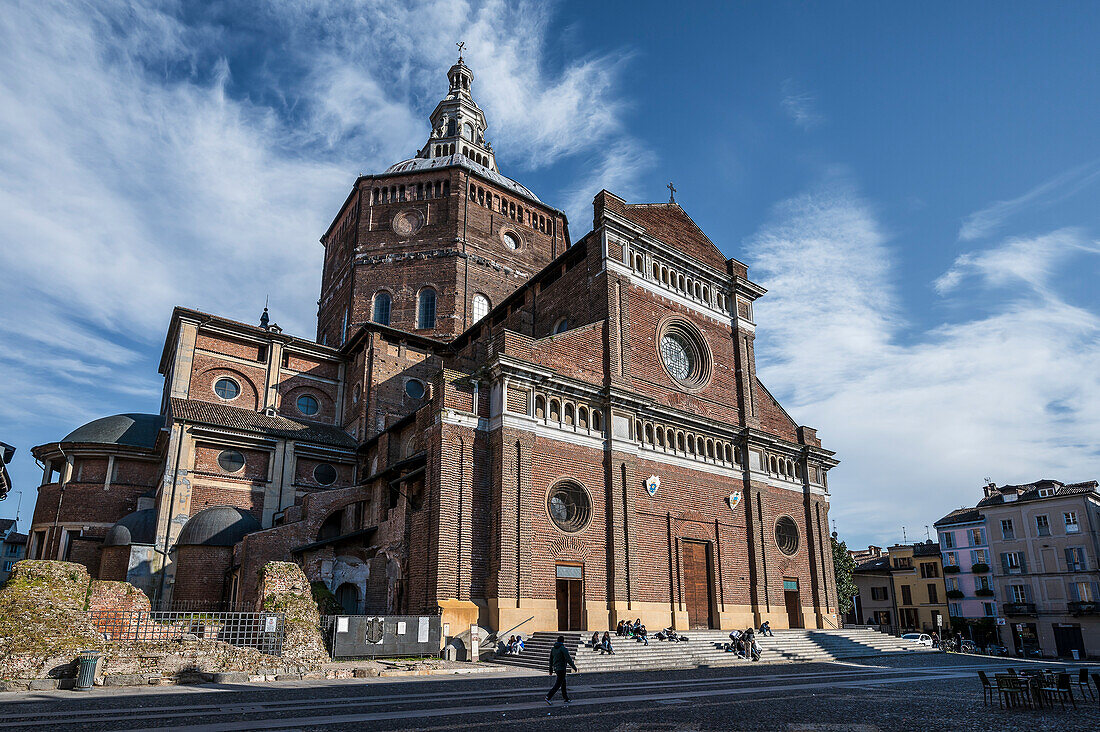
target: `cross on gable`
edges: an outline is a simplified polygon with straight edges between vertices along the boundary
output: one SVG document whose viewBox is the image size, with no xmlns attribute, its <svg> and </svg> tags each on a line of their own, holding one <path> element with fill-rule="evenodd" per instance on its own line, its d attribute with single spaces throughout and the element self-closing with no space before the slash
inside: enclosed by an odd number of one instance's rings
<svg viewBox="0 0 1100 732">
<path fill-rule="evenodd" d="M 669 203 L 674 203 L 675 201 L 674 195 L 677 190 L 674 186 L 672 182 L 667 183 L 667 187 L 670 191 L 670 198 Z"/>
</svg>

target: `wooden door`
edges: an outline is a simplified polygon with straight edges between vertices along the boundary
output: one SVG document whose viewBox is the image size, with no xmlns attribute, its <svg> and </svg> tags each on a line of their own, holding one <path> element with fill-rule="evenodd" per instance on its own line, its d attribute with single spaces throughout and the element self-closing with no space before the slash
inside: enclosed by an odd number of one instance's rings
<svg viewBox="0 0 1100 732">
<path fill-rule="evenodd" d="M 708 570 L 707 544 L 696 542 L 684 542 L 684 597 L 687 608 L 689 628 L 711 628 L 710 616 L 711 602 L 710 574 Z"/>
<path fill-rule="evenodd" d="M 787 590 L 784 592 L 785 598 L 785 603 L 788 616 L 788 624 L 790 628 L 803 628 L 804 626 L 800 598 L 800 594 L 798 590 Z"/>
<path fill-rule="evenodd" d="M 583 601 L 582 584 L 581 580 L 564 579 L 558 578 L 556 582 L 556 601 L 558 616 L 558 630 L 584 630 L 582 618 Z"/>
</svg>

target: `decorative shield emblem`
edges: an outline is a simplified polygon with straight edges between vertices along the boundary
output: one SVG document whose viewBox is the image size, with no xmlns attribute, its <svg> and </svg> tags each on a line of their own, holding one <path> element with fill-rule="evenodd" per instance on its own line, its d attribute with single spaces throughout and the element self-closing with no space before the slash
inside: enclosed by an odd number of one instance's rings
<svg viewBox="0 0 1100 732">
<path fill-rule="evenodd" d="M 646 480 L 645 487 L 650 496 L 654 496 L 659 488 L 660 486 L 660 478 L 657 476 L 651 476 Z"/>
<path fill-rule="evenodd" d="M 742 491 L 735 491 L 729 495 L 727 499 L 728 504 L 731 510 L 734 510 L 739 504 L 741 500 L 742 496 Z"/>
<path fill-rule="evenodd" d="M 373 644 L 381 643 L 383 639 L 383 619 L 378 617 L 367 619 L 364 637 L 366 642 Z"/>
</svg>

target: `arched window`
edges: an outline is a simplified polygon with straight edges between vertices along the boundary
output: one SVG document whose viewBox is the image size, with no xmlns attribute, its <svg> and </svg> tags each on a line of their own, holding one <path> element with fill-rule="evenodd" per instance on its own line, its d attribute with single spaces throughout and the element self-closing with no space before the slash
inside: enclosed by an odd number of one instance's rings
<svg viewBox="0 0 1100 732">
<path fill-rule="evenodd" d="M 579 427 L 586 429 L 589 427 L 589 413 L 587 407 L 582 406 L 577 409 L 577 423 Z"/>
<path fill-rule="evenodd" d="M 422 289 L 419 295 L 418 310 L 418 328 L 423 329 L 427 329 L 434 328 L 436 324 L 436 291 L 429 287 Z"/>
<path fill-rule="evenodd" d="M 384 291 L 380 291 L 375 294 L 373 308 L 373 321 L 386 326 L 390 325 L 392 299 L 390 294 Z"/>
<path fill-rule="evenodd" d="M 481 293 L 478 293 L 473 296 L 472 307 L 472 319 L 475 324 L 487 315 L 491 307 L 489 299 Z"/>
<path fill-rule="evenodd" d="M 573 425 L 574 421 L 574 408 L 572 404 L 566 403 L 564 411 L 564 423 L 567 425 Z"/>
<path fill-rule="evenodd" d="M 655 263 L 652 268 L 653 270 L 653 275 L 654 279 L 660 280 L 660 269 L 659 265 Z"/>
<path fill-rule="evenodd" d="M 666 443 L 669 448 L 674 449 L 676 444 L 675 431 L 669 427 L 666 431 Z"/>
<path fill-rule="evenodd" d="M 696 443 L 696 452 L 701 456 L 705 456 L 705 443 L 703 437 L 698 437 Z"/>
<path fill-rule="evenodd" d="M 541 396 L 537 396 L 535 400 L 535 416 L 540 419 L 545 417 L 546 411 L 546 403 L 545 398 Z"/>
<path fill-rule="evenodd" d="M 653 431 L 652 425 L 646 424 L 644 429 L 645 437 L 645 442 L 649 444 L 653 444 L 654 440 Z"/>
<path fill-rule="evenodd" d="M 557 399 L 553 399 L 550 401 L 549 414 L 549 419 L 556 422 L 560 420 L 560 403 Z"/>
<path fill-rule="evenodd" d="M 724 447 L 724 458 L 726 462 L 732 462 L 732 451 L 730 445 L 726 444 Z"/>
<path fill-rule="evenodd" d="M 594 409 L 591 413 L 591 429 L 595 431 L 602 431 L 602 416 L 600 412 Z"/>
<path fill-rule="evenodd" d="M 773 473 L 778 473 L 778 467 L 776 458 L 773 456 L 769 460 L 770 470 Z"/>
<path fill-rule="evenodd" d="M 473 141 L 474 137 L 474 131 L 473 126 L 469 123 L 464 123 L 462 127 L 462 135 L 466 140 Z"/>
<path fill-rule="evenodd" d="M 690 454 L 695 454 L 695 438 L 692 434 L 688 434 L 686 438 L 687 448 L 687 452 Z"/>
<path fill-rule="evenodd" d="M 638 254 L 639 255 L 635 255 L 635 267 L 636 271 L 640 272 L 644 272 L 644 259 L 642 255 Z"/>
<path fill-rule="evenodd" d="M 568 318 L 560 318 L 555 324 L 553 330 L 553 334 L 557 334 L 562 333 L 570 329 L 570 326 Z"/>
<path fill-rule="evenodd" d="M 677 289 L 681 291 L 685 290 L 686 286 L 685 282 L 686 282 L 684 277 L 682 274 L 677 276 Z"/>
<path fill-rule="evenodd" d="M 681 452 L 686 451 L 685 438 L 684 433 L 677 433 L 677 447 Z"/>
</svg>

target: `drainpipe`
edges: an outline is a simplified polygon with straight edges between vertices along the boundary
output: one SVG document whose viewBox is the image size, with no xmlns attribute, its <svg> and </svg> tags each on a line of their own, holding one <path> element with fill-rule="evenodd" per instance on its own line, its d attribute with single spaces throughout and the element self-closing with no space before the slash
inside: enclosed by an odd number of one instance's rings
<svg viewBox="0 0 1100 732">
<path fill-rule="evenodd" d="M 161 553 L 164 558 L 164 564 L 162 564 L 161 574 L 158 591 L 157 602 L 163 599 L 165 585 L 167 564 L 169 553 L 169 546 L 172 517 L 175 505 L 176 489 L 183 437 L 183 429 L 182 424 L 177 442 L 172 477 L 172 485 L 168 520 L 166 523 L 164 549 Z"/>
</svg>

